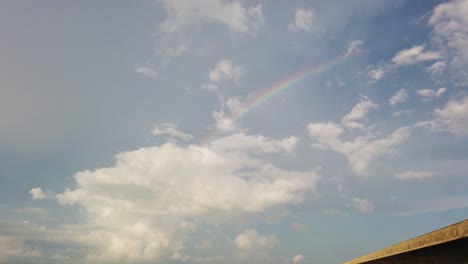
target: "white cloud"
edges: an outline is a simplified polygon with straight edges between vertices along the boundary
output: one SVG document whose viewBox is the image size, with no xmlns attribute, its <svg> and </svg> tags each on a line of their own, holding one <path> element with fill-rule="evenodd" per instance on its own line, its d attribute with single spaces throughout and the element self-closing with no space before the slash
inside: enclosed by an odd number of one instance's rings
<svg viewBox="0 0 468 264">
<path fill-rule="evenodd" d="M 406 102 L 408 98 L 408 94 L 406 90 L 404 89 L 400 89 L 397 93 L 392 96 L 388 101 L 391 106 L 395 106 L 398 104 Z"/>
<path fill-rule="evenodd" d="M 343 126 L 349 129 L 364 129 L 366 128 L 363 123 L 359 122 L 361 121 L 365 121 L 370 110 L 374 109 L 378 107 L 379 106 L 366 97 L 363 97 L 360 102 L 353 107 L 351 111 L 342 118 L 341 122 Z"/>
<path fill-rule="evenodd" d="M 423 99 L 423 101 L 429 101 L 434 99 L 438 99 L 441 95 L 445 93 L 448 90 L 444 87 L 438 89 L 437 90 L 425 89 L 418 90 L 417 92 Z"/>
<path fill-rule="evenodd" d="M 234 32 L 242 33 L 255 32 L 266 22 L 262 10 L 262 6 L 259 4 L 255 6 L 245 7 L 241 1 L 205 0 L 193 0 L 189 1 L 181 0 L 159 0 L 163 5 L 169 17 L 159 25 L 160 29 L 164 32 L 171 33 L 183 30 L 203 23 L 210 22 L 218 23 L 227 27 Z"/>
<path fill-rule="evenodd" d="M 211 116 L 215 119 L 215 123 L 216 129 L 222 132 L 231 132 L 239 130 L 235 122 L 235 119 L 231 116 L 227 116 L 222 110 L 220 111 L 213 111 Z"/>
<path fill-rule="evenodd" d="M 160 146 L 142 148 L 134 151 L 119 153 L 115 165 L 90 171 L 82 171 L 75 174 L 76 187 L 67 189 L 62 193 L 55 196 L 61 205 L 78 205 L 85 213 L 85 224 L 70 227 L 70 239 L 84 247 L 87 262 L 134 262 L 163 261 L 169 258 L 188 259 L 184 246 L 189 242 L 188 236 L 195 230 L 217 224 L 226 224 L 250 218 L 258 219 L 272 209 L 302 202 L 305 193 L 315 190 L 315 182 L 320 178 L 315 172 L 282 170 L 261 157 L 266 153 L 288 154 L 295 149 L 298 139 L 293 137 L 277 140 L 264 137 L 236 134 L 212 142 L 203 146 L 191 145 L 183 147 L 173 143 L 167 143 Z M 242 250 L 270 248 L 276 243 L 272 237 L 260 235 L 253 230 L 247 230 L 235 238 L 236 245 Z"/>
<path fill-rule="evenodd" d="M 33 200 L 39 200 L 46 199 L 50 196 L 49 195 L 43 192 L 41 188 L 34 188 L 30 190 L 31 195 Z"/>
<path fill-rule="evenodd" d="M 375 208 L 373 204 L 369 199 L 353 197 L 351 200 L 353 204 L 354 207 L 360 212 L 364 213 L 368 213 L 373 212 Z"/>
<path fill-rule="evenodd" d="M 297 32 L 302 30 L 305 31 L 311 31 L 314 26 L 313 24 L 316 23 L 316 16 L 313 10 L 309 8 L 310 9 L 302 9 L 300 8 L 295 10 L 294 20 L 289 24 L 288 29 L 291 31 Z"/>
<path fill-rule="evenodd" d="M 358 40 L 353 40 L 349 45 L 346 52 L 344 57 L 346 57 L 351 56 L 360 52 L 361 51 L 361 47 L 364 43 L 364 41 Z"/>
<path fill-rule="evenodd" d="M 193 140 L 193 136 L 182 132 L 177 129 L 177 125 L 173 123 L 163 123 L 155 125 L 155 126 L 152 132 L 155 135 L 166 135 L 173 138 L 182 140 L 187 141 Z"/>
<path fill-rule="evenodd" d="M 216 64 L 215 68 L 210 71 L 208 76 L 210 81 L 214 83 L 221 83 L 222 81 L 231 80 L 238 82 L 240 78 L 243 73 L 243 67 L 236 65 L 235 65 L 229 60 L 223 59 Z"/>
<path fill-rule="evenodd" d="M 430 178 L 436 176 L 440 174 L 439 172 L 433 171 L 408 171 L 406 172 L 400 173 L 395 175 L 395 178 L 403 180 L 420 179 Z"/>
<path fill-rule="evenodd" d="M 432 120 L 420 122 L 415 125 L 418 127 L 427 127 L 436 130 L 442 130 L 450 132 L 454 135 L 459 137 L 468 135 L 468 96 L 458 99 L 448 101 L 444 107 L 440 109 L 435 109 L 433 112 L 433 118 Z"/>
<path fill-rule="evenodd" d="M 304 256 L 300 254 L 295 256 L 292 258 L 292 263 L 295 264 L 301 263 L 304 259 Z"/>
<path fill-rule="evenodd" d="M 234 243 L 239 250 L 244 251 L 255 251 L 269 249 L 273 248 L 278 243 L 277 239 L 273 236 L 263 236 L 259 234 L 256 230 L 248 229 L 250 230 L 245 230 L 234 239 Z"/>
<path fill-rule="evenodd" d="M 372 126 L 365 129 L 367 135 L 355 137 L 352 141 L 342 141 L 340 138 L 344 132 L 344 128 L 352 129 L 355 128 L 366 128 L 363 124 L 356 121 L 365 119 L 369 110 L 378 106 L 366 98 L 360 101 L 342 120 L 342 125 L 334 123 L 311 123 L 307 126 L 310 137 L 316 140 L 313 146 L 321 149 L 333 151 L 343 155 L 347 158 L 349 164 L 354 172 L 360 175 L 364 174 L 372 162 L 383 156 L 394 152 L 394 147 L 404 141 L 409 136 L 409 130 L 406 126 L 401 128 L 388 135 L 377 138 L 371 130 Z"/>
<path fill-rule="evenodd" d="M 436 62 L 430 66 L 427 67 L 426 70 L 428 72 L 434 77 L 438 77 L 442 75 L 445 71 L 447 67 L 447 62 L 445 61 L 438 61 Z"/>
<path fill-rule="evenodd" d="M 138 65 L 135 70 L 136 72 L 136 73 L 149 77 L 154 78 L 158 77 L 159 74 L 157 70 L 154 69 L 154 66 L 150 65 Z"/>
<path fill-rule="evenodd" d="M 424 46 L 420 45 L 421 46 L 414 46 L 411 48 L 400 51 L 392 58 L 392 62 L 397 65 L 405 65 L 416 64 L 425 61 L 437 60 L 443 57 L 442 56 L 439 52 L 430 51 L 426 52 L 424 52 Z"/>
<path fill-rule="evenodd" d="M 468 0 L 456 0 L 441 4 L 434 8 L 431 18 L 429 20 L 429 25 L 433 27 L 433 33 L 435 42 L 450 55 L 450 62 L 452 69 L 460 73 L 462 77 L 466 80 L 468 79 L 468 71 L 466 70 L 468 65 Z"/>
<path fill-rule="evenodd" d="M 392 153 L 395 147 L 406 139 L 409 134 L 408 128 L 404 127 L 397 130 L 391 134 L 385 137 L 375 139 L 370 135 L 356 137 L 353 141 L 341 141 L 338 135 L 335 134 L 340 130 L 339 124 L 327 123 L 312 123 L 308 125 L 308 129 L 310 136 L 318 142 L 313 146 L 323 149 L 328 149 L 344 155 L 348 160 L 348 162 L 355 173 L 360 174 L 364 174 L 372 162 L 385 155 Z"/>
<path fill-rule="evenodd" d="M 375 82 L 383 78 L 384 77 L 387 70 L 387 69 L 385 66 L 381 65 L 379 66 L 377 66 L 368 71 L 367 75 L 370 82 Z"/>
</svg>

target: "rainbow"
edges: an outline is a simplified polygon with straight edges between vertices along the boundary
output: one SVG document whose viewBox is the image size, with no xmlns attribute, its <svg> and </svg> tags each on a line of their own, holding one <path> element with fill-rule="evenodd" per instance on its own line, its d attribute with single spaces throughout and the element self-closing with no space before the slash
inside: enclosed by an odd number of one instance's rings
<svg viewBox="0 0 468 264">
<path fill-rule="evenodd" d="M 315 76 L 331 68 L 336 65 L 344 62 L 348 57 L 346 56 L 340 56 L 324 62 L 320 64 L 300 70 L 277 82 L 268 88 L 264 89 L 255 96 L 244 102 L 241 107 L 241 111 L 235 114 L 232 114 L 226 118 L 229 118 L 234 122 L 249 112 L 253 110 L 275 96 L 284 91 L 293 87 L 297 84 L 310 77 Z M 217 136 L 223 132 L 217 129 L 214 129 L 203 139 L 202 143 L 204 144 L 209 142 Z"/>
</svg>

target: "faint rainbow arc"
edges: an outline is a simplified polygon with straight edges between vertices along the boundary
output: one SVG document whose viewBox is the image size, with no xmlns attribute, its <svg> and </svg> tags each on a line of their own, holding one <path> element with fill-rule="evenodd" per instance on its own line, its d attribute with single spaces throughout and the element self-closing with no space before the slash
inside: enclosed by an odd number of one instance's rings
<svg viewBox="0 0 468 264">
<path fill-rule="evenodd" d="M 241 107 L 241 111 L 235 114 L 232 114 L 226 118 L 229 118 L 234 122 L 238 119 L 281 92 L 293 87 L 297 84 L 304 80 L 308 78 L 324 72 L 334 66 L 344 62 L 348 57 L 346 56 L 339 56 L 324 62 L 318 65 L 316 65 L 306 68 L 294 73 L 270 86 L 270 87 L 263 90 L 253 97 L 244 102 Z M 208 143 L 210 141 L 218 135 L 222 133 L 222 131 L 218 129 L 213 129 L 202 139 L 202 144 Z"/>
</svg>

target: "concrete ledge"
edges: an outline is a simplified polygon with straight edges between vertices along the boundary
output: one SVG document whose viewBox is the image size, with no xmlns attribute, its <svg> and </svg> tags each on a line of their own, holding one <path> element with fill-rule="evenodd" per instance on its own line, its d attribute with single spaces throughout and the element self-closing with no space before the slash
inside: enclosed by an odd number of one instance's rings
<svg viewBox="0 0 468 264">
<path fill-rule="evenodd" d="M 408 240 L 360 257 L 344 263 L 345 264 L 374 263 L 384 263 L 383 261 L 377 261 L 383 259 L 390 259 L 390 257 L 406 253 L 416 251 L 457 240 L 463 240 L 465 245 L 468 237 L 468 219 L 458 223 L 442 228 L 420 236 Z M 394 263 L 388 260 L 385 263 Z M 468 253 L 460 252 L 462 254 L 468 254 Z"/>
</svg>

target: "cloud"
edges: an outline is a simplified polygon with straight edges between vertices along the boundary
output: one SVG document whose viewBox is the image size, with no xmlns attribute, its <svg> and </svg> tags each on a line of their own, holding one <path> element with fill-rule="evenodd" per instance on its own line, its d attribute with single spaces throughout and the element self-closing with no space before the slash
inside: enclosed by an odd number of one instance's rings
<svg viewBox="0 0 468 264">
<path fill-rule="evenodd" d="M 361 51 L 361 47 L 364 43 L 364 41 L 358 40 L 353 40 L 349 45 L 346 52 L 344 57 L 348 57 L 356 54 L 360 52 Z"/>
<path fill-rule="evenodd" d="M 444 107 L 440 109 L 435 109 L 433 112 L 433 118 L 432 120 L 420 122 L 416 124 L 416 127 L 426 127 L 434 130 L 438 130 L 447 131 L 451 133 L 456 136 L 460 137 L 468 135 L 468 115 L 465 113 L 468 113 L 468 96 L 458 99 L 448 101 Z"/>
<path fill-rule="evenodd" d="M 404 89 L 400 89 L 397 93 L 392 96 L 388 101 L 391 106 L 393 107 L 399 104 L 406 102 L 408 98 L 408 94 L 406 90 Z"/>
<path fill-rule="evenodd" d="M 220 111 L 214 111 L 212 112 L 212 116 L 215 120 L 215 125 L 216 129 L 222 132 L 229 132 L 238 131 L 239 129 L 236 124 L 235 121 L 232 117 L 228 116 L 222 110 Z"/>
<path fill-rule="evenodd" d="M 370 81 L 371 82 L 375 82 L 383 78 L 385 75 L 387 71 L 387 67 L 383 65 L 382 65 L 371 68 L 367 73 L 367 76 Z"/>
<path fill-rule="evenodd" d="M 292 263 L 297 264 L 303 262 L 304 258 L 304 256 L 300 254 L 295 256 L 292 258 Z"/>
<path fill-rule="evenodd" d="M 363 97 L 360 102 L 353 107 L 351 111 L 342 118 L 341 122 L 343 126 L 349 129 L 364 129 L 366 128 L 363 123 L 359 122 L 361 121 L 365 121 L 370 110 L 374 109 L 378 107 L 378 105 L 373 102 L 366 97 Z"/>
<path fill-rule="evenodd" d="M 138 65 L 135 69 L 136 73 L 140 74 L 147 77 L 155 78 L 159 76 L 159 75 L 158 71 L 154 69 L 154 66 L 148 65 Z"/>
<path fill-rule="evenodd" d="M 418 90 L 417 92 L 423 99 L 423 101 L 429 101 L 434 99 L 438 99 L 441 95 L 445 93 L 448 90 L 444 87 L 438 89 L 437 90 L 425 89 Z"/>
<path fill-rule="evenodd" d="M 450 56 L 450 66 L 466 81 L 468 78 L 468 71 L 466 70 L 468 65 L 468 0 L 455 0 L 449 2 L 443 3 L 434 8 L 431 18 L 429 20 L 429 25 L 432 26 L 433 30 L 434 41 Z"/>
<path fill-rule="evenodd" d="M 152 132 L 155 135 L 166 135 L 172 138 L 184 140 L 182 141 L 188 141 L 193 140 L 194 137 L 192 135 L 188 134 L 182 132 L 177 129 L 177 125 L 173 123 L 162 123 L 160 124 L 155 126 Z"/>
<path fill-rule="evenodd" d="M 232 31 L 240 33 L 256 32 L 266 22 L 262 10 L 262 5 L 259 4 L 255 6 L 245 7 L 241 1 L 203 0 L 195 0 L 191 1 L 179 0 L 160 0 L 168 16 L 168 18 L 159 25 L 160 30 L 167 33 L 171 33 L 184 30 L 207 22 L 214 22 L 225 26 Z"/>
<path fill-rule="evenodd" d="M 277 239 L 273 236 L 263 236 L 259 234 L 256 230 L 248 229 L 250 230 L 245 230 L 234 239 L 234 243 L 237 249 L 243 251 L 255 251 L 269 249 L 273 248 L 278 243 Z"/>
<path fill-rule="evenodd" d="M 445 61 L 438 61 L 436 62 L 430 66 L 427 67 L 426 70 L 428 72 L 434 77 L 438 77 L 442 75 L 445 71 L 447 67 L 447 62 Z"/>
<path fill-rule="evenodd" d="M 180 146 L 174 143 L 167 143 L 160 146 L 148 147 L 118 154 L 114 165 L 109 167 L 82 171 L 73 175 L 76 183 L 74 188 L 66 188 L 64 192 L 54 197 L 61 205 L 78 205 L 85 214 L 85 223 L 69 227 L 70 239 L 82 246 L 85 259 L 90 262 L 166 262 L 171 258 L 184 259 L 191 252 L 186 252 L 186 245 L 190 244 L 189 235 L 198 230 L 205 228 L 209 230 L 213 225 L 226 224 L 249 219 L 262 219 L 262 215 L 270 210 L 302 202 L 305 193 L 315 191 L 315 184 L 319 177 L 315 172 L 284 170 L 261 158 L 265 154 L 287 154 L 293 152 L 299 139 L 293 137 L 277 140 L 257 135 L 235 134 L 200 146 L 196 145 Z M 275 243 L 272 237 L 260 235 L 253 230 L 247 230 L 236 237 L 235 242 L 240 250 L 271 248 Z"/>
<path fill-rule="evenodd" d="M 373 212 L 375 208 L 373 204 L 369 199 L 353 197 L 351 200 L 354 207 L 360 212 L 364 213 L 368 213 Z"/>
<path fill-rule="evenodd" d="M 312 24 L 316 23 L 316 16 L 313 10 L 309 8 L 310 9 L 302 9 L 300 8 L 295 10 L 294 20 L 289 24 L 288 28 L 290 31 L 297 32 L 302 30 L 305 31 L 311 31 L 314 25 Z"/>
<path fill-rule="evenodd" d="M 208 76 L 210 81 L 214 83 L 221 83 L 222 81 L 233 80 L 236 82 L 238 82 L 244 70 L 243 67 L 236 65 L 233 64 L 231 60 L 223 59 L 216 64 L 215 68 L 210 71 Z"/>
<path fill-rule="evenodd" d="M 421 179 L 430 178 L 438 175 L 441 173 L 434 171 L 406 171 L 408 172 L 400 173 L 395 175 L 395 178 L 403 180 Z"/>
<path fill-rule="evenodd" d="M 49 198 L 49 194 L 44 193 L 41 188 L 34 188 L 30 190 L 31 195 L 33 200 L 38 200 L 47 199 Z"/>
<path fill-rule="evenodd" d="M 310 123 L 307 127 L 310 137 L 316 141 L 313 146 L 320 149 L 331 150 L 343 155 L 347 158 L 348 162 L 352 169 L 356 174 L 361 175 L 365 173 L 372 162 L 383 156 L 390 154 L 394 152 L 394 147 L 406 140 L 409 134 L 409 130 L 406 126 L 401 128 L 388 135 L 377 138 L 372 131 L 372 127 L 367 127 L 356 121 L 364 120 L 369 110 L 378 107 L 368 99 L 364 97 L 342 120 L 342 124 L 330 123 Z M 344 132 L 344 128 L 350 129 L 359 128 L 367 128 L 364 136 L 358 136 L 350 141 L 343 141 L 340 139 Z"/>
<path fill-rule="evenodd" d="M 426 52 L 424 52 L 424 46 L 420 45 L 421 46 L 414 46 L 408 49 L 402 50 L 397 53 L 392 59 L 391 62 L 397 65 L 408 65 L 415 64 L 426 61 L 437 60 L 443 57 L 442 56 L 439 52 L 430 51 Z"/>
</svg>

